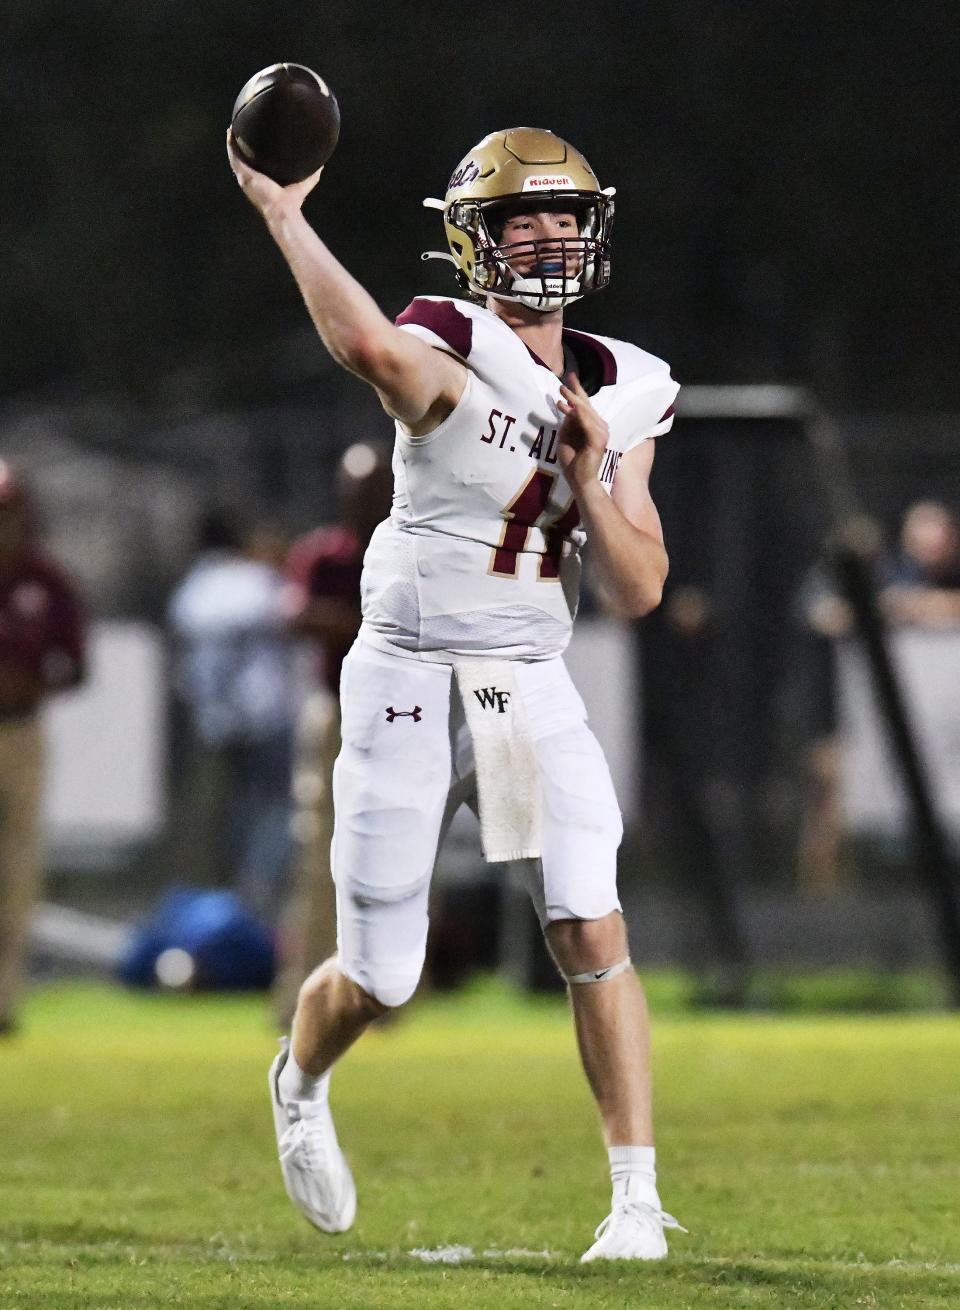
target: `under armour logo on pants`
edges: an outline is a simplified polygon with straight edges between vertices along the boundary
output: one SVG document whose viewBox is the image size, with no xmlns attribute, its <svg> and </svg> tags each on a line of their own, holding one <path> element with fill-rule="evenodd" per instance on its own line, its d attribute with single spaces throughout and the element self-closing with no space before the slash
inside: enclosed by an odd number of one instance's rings
<svg viewBox="0 0 960 1310">
<path fill-rule="evenodd" d="M 392 706 L 386 708 L 386 718 L 389 723 L 393 723 L 397 717 L 412 717 L 415 722 L 420 722 L 422 715 L 422 707 L 417 705 L 410 711 L 396 711 Z"/>
</svg>

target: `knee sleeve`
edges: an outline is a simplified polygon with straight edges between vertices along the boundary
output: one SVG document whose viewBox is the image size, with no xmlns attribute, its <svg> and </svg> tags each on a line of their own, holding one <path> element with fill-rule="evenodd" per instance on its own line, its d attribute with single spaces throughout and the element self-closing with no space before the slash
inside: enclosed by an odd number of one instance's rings
<svg viewBox="0 0 960 1310">
<path fill-rule="evenodd" d="M 566 982 L 571 985 L 586 985 L 600 983 L 612 980 L 631 967 L 632 963 L 631 958 L 627 957 L 616 963 L 599 969 L 573 974 L 561 973 Z"/>
</svg>

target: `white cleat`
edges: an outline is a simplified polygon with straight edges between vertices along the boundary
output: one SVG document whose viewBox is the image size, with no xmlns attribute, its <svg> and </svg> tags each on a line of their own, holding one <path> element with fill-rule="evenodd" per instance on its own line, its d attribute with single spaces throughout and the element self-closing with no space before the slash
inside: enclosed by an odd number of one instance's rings
<svg viewBox="0 0 960 1310">
<path fill-rule="evenodd" d="M 640 1260 L 661 1260 L 669 1253 L 663 1229 L 671 1228 L 687 1232 L 674 1217 L 653 1206 L 635 1201 L 624 1201 L 616 1206 L 595 1232 L 596 1242 L 581 1256 L 581 1262 L 621 1259 Z"/>
<path fill-rule="evenodd" d="M 299 1101 L 283 1101 L 278 1086 L 278 1077 L 288 1058 L 289 1044 L 285 1038 L 269 1072 L 269 1084 L 281 1170 L 286 1191 L 294 1206 L 317 1228 L 330 1233 L 347 1231 L 353 1223 L 356 1210 L 356 1192 L 353 1178 L 345 1157 L 339 1146 L 326 1094 L 329 1074 L 324 1082 L 323 1095 L 315 1100 Z"/>
</svg>

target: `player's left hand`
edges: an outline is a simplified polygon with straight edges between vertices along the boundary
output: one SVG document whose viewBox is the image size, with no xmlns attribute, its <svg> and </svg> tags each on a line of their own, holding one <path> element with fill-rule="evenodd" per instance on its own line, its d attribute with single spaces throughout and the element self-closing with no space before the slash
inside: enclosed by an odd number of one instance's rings
<svg viewBox="0 0 960 1310">
<path fill-rule="evenodd" d="M 596 481 L 609 439 L 609 426 L 592 405 L 590 398 L 575 375 L 569 373 L 565 382 L 561 383 L 558 407 L 563 417 L 558 433 L 558 459 L 568 482 L 575 492 Z"/>
</svg>

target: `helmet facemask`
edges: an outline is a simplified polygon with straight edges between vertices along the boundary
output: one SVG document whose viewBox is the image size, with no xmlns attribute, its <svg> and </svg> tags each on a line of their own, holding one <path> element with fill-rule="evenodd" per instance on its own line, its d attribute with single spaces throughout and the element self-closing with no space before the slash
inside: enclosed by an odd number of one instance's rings
<svg viewBox="0 0 960 1310">
<path fill-rule="evenodd" d="M 474 250 L 474 266 L 471 277 L 461 270 L 460 281 L 464 289 L 482 298 L 488 295 L 507 301 L 516 301 L 539 312 L 552 312 L 607 284 L 610 276 L 609 235 L 613 209 L 612 196 L 599 192 L 555 191 L 502 197 L 487 201 L 467 200 L 451 202 L 444 215 L 449 229 L 465 234 Z M 577 221 L 577 235 L 502 241 L 506 218 L 519 214 L 544 211 L 572 213 Z"/>
</svg>

